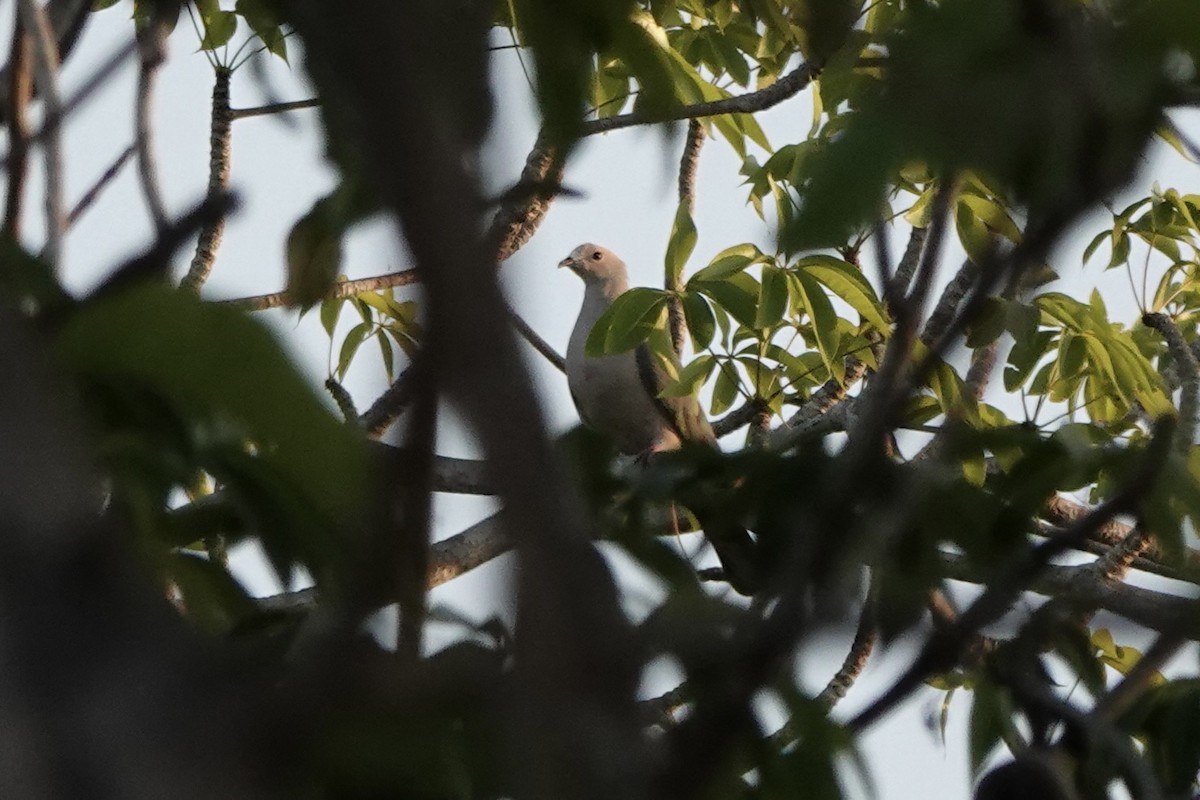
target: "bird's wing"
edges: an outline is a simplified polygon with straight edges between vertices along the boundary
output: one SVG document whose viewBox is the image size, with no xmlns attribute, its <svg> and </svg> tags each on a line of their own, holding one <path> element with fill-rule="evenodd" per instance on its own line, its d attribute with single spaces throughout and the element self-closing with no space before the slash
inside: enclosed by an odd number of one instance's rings
<svg viewBox="0 0 1200 800">
<path fill-rule="evenodd" d="M 692 395 L 680 397 L 662 397 L 660 392 L 674 380 L 663 360 L 668 359 L 677 372 L 679 365 L 669 345 L 655 349 L 671 355 L 660 355 L 652 350 L 645 342 L 638 346 L 635 353 L 639 376 L 643 386 L 654 402 L 655 407 L 682 441 L 703 443 L 715 446 L 716 440 L 712 429 L 696 397 Z"/>
</svg>

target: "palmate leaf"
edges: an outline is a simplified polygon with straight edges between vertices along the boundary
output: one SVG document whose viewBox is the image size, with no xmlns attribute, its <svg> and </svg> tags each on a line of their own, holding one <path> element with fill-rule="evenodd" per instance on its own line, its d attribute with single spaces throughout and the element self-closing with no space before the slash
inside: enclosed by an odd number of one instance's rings
<svg viewBox="0 0 1200 800">
<path fill-rule="evenodd" d="M 792 288 L 801 300 L 811 322 L 812 329 L 821 358 L 830 374 L 840 381 L 844 371 L 838 350 L 841 339 L 838 330 L 836 313 L 831 302 L 820 284 L 808 273 L 802 271 L 793 273 L 789 276 Z"/>
<path fill-rule="evenodd" d="M 237 29 L 237 14 L 233 11 L 221 10 L 218 0 L 196 0 L 195 5 L 204 30 L 200 48 L 209 51 L 214 50 L 228 43 Z"/>
<path fill-rule="evenodd" d="M 585 343 L 585 353 L 591 357 L 628 351 L 642 343 L 661 323 L 662 314 L 670 297 L 665 291 L 646 287 L 636 287 L 627 291 L 615 300 L 596 322 Z"/>
<path fill-rule="evenodd" d="M 890 326 L 884 314 L 883 308 L 873 288 L 859 269 L 840 259 L 825 255 L 815 255 L 800 259 L 796 265 L 797 269 L 810 275 L 829 290 L 833 295 L 846 303 L 878 331 L 886 336 L 890 331 Z"/>
</svg>

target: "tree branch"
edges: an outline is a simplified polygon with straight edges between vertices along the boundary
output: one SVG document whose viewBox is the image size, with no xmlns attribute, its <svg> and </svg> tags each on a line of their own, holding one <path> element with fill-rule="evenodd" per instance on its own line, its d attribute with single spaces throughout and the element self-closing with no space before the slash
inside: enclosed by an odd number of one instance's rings
<svg viewBox="0 0 1200 800">
<path fill-rule="evenodd" d="M 227 191 L 230 178 L 231 137 L 230 90 L 231 71 L 227 67 L 216 66 L 211 104 L 210 139 L 210 158 L 207 196 L 212 197 Z M 198 293 L 212 270 L 224 230 L 225 215 L 210 220 L 201 231 L 194 255 L 187 273 L 181 282 L 181 288 Z"/>
<path fill-rule="evenodd" d="M 1161 420 L 1156 424 L 1154 435 L 1144 454 L 1139 472 L 1118 493 L 1083 517 L 1061 535 L 1029 548 L 987 585 L 983 592 L 951 627 L 930 636 L 918 657 L 884 694 L 850 721 L 849 727 L 857 732 L 863 730 L 892 709 L 927 678 L 951 668 L 959 657 L 962 648 L 972 636 L 1005 613 L 1022 591 L 1033 585 L 1038 578 L 1051 572 L 1049 560 L 1085 541 L 1106 522 L 1118 515 L 1136 510 L 1137 503 L 1153 486 L 1173 437 L 1173 423 L 1169 420 Z"/>
<path fill-rule="evenodd" d="M 366 292 L 380 291 L 389 288 L 411 285 L 418 281 L 418 274 L 415 268 L 377 276 L 359 279 L 340 281 L 332 285 L 324 299 L 330 299 L 350 297 Z M 223 300 L 215 302 L 236 307 L 248 311 L 260 311 L 289 305 L 291 301 L 287 290 L 268 294 Z"/>
<path fill-rule="evenodd" d="M 135 140 L 138 157 L 139 177 L 142 193 L 156 230 L 161 231 L 167 224 L 168 217 L 158 180 L 156 162 L 153 151 L 152 114 L 153 90 L 158 71 L 166 58 L 166 44 L 169 33 L 167 21 L 152 11 L 150 20 L 138 26 L 137 37 L 139 56 L 139 69 L 135 105 Z"/>
<path fill-rule="evenodd" d="M 19 240 L 26 178 L 28 171 L 29 136 L 28 105 L 33 91 L 31 38 L 21 20 L 21 12 L 18 7 L 14 12 L 15 16 L 9 62 L 7 69 L 8 84 L 7 88 L 8 154 L 5 165 L 7 173 L 5 209 L 3 228 L 5 235 L 14 240 Z"/>
<path fill-rule="evenodd" d="M 305 100 L 275 103 L 242 109 L 230 109 L 230 120 L 237 120 L 266 115 L 270 115 L 297 110 L 320 107 L 321 103 L 320 98 L 313 98 Z"/>
<path fill-rule="evenodd" d="M 805 89 L 819 73 L 819 67 L 804 62 L 794 70 L 764 89 L 737 96 L 702 103 L 683 105 L 654 116 L 638 113 L 632 113 L 585 121 L 582 125 L 582 135 L 587 136 L 635 126 L 688 119 L 695 119 L 733 113 L 752 113 L 770 108 L 794 96 Z"/>
<path fill-rule="evenodd" d="M 700 153 L 705 137 L 705 129 L 699 120 L 691 119 L 689 123 L 683 152 L 681 156 L 678 179 L 678 194 L 680 206 L 686 209 L 690 217 L 694 216 L 697 173 Z M 682 356 L 686 337 L 686 325 L 681 296 L 684 284 L 682 270 L 682 265 L 667 265 L 667 272 L 664 288 L 669 292 L 673 293 L 668 303 L 668 322 L 670 335 L 676 356 Z"/>
<path fill-rule="evenodd" d="M 45 12 L 35 0 L 18 0 L 22 24 L 33 40 L 33 68 L 34 80 L 41 99 L 44 117 L 51 119 L 62 117 L 63 105 L 58 85 L 59 56 L 56 39 Z M 45 207 L 47 239 L 42 255 L 53 270 L 59 266 L 65 222 L 63 149 L 60 132 L 56 128 L 43 143 L 46 169 Z"/>
<path fill-rule="evenodd" d="M 136 145 L 130 145 L 118 155 L 114 161 L 78 201 L 68 214 L 67 219 L 68 228 L 74 225 L 95 202 L 101 193 L 117 176 L 122 168 L 137 151 Z"/>
</svg>

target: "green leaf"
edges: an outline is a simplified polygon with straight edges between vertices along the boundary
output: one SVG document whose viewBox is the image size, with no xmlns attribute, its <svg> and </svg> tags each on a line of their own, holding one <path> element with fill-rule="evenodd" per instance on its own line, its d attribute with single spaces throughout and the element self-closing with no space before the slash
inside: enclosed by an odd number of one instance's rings
<svg viewBox="0 0 1200 800">
<path fill-rule="evenodd" d="M 329 519 L 341 525 L 360 517 L 366 476 L 364 456 L 359 439 L 331 415 L 265 329 L 236 309 L 200 301 L 192 295 L 159 285 L 142 285 L 81 305 L 60 330 L 56 345 L 61 362 L 81 376 L 94 376 L 97 380 L 149 387 L 180 409 L 198 409 L 237 424 L 257 447 L 258 459 L 266 461 L 299 491 L 308 496 Z"/>
<path fill-rule="evenodd" d="M 338 213 L 334 195 L 329 195 L 317 201 L 309 211 L 295 223 L 288 235 L 286 246 L 289 300 L 306 308 L 325 297 L 341 269 L 342 255 L 342 240 L 345 230 L 345 222 Z"/>
<path fill-rule="evenodd" d="M 695 246 L 697 239 L 697 232 L 686 202 L 681 202 L 678 206 L 665 257 L 665 274 L 667 286 L 674 287 L 682 282 L 683 269 Z"/>
<path fill-rule="evenodd" d="M 708 348 L 712 342 L 716 331 L 716 324 L 713 313 L 707 302 L 701 294 L 689 291 L 683 294 L 682 301 L 685 319 L 692 341 L 694 351 L 700 351 Z"/>
<path fill-rule="evenodd" d="M 890 327 L 884 315 L 882 306 L 873 288 L 863 275 L 860 270 L 845 261 L 827 255 L 815 255 L 802 258 L 797 264 L 797 268 L 804 271 L 830 290 L 832 294 L 846 303 L 858 313 L 862 319 L 886 335 L 890 331 Z"/>
<path fill-rule="evenodd" d="M 838 346 L 840 342 L 837 325 L 837 317 L 831 302 L 820 284 L 809 273 L 801 271 L 792 274 L 793 286 L 801 299 L 811 322 L 819 353 L 829 373 L 836 377 L 843 374 L 842 365 L 839 360 Z"/>
<path fill-rule="evenodd" d="M 1017 244 L 1021 239 L 1021 232 L 1007 211 L 994 201 L 988 198 L 973 193 L 962 193 L 958 198 L 960 205 L 964 207 L 984 224 L 990 232 L 1000 235 L 1012 242 Z"/>
<path fill-rule="evenodd" d="M 660 397 L 685 397 L 695 395 L 707 380 L 712 371 L 717 365 L 716 359 L 712 355 L 703 354 L 682 368 L 679 373 L 678 378 L 660 392 Z"/>
<path fill-rule="evenodd" d="M 243 17 L 253 32 L 262 42 L 269 52 L 287 61 L 287 53 L 286 38 L 282 29 L 281 20 L 268 0 L 236 0 L 235 13 Z"/>
<path fill-rule="evenodd" d="M 740 323 L 748 328 L 754 328 L 757 311 L 757 302 L 759 294 L 758 282 L 747 274 L 738 272 L 718 281 L 691 281 L 689 287 L 704 294 L 714 301 L 715 305 L 729 314 Z"/>
<path fill-rule="evenodd" d="M 783 317 L 788 305 L 788 274 L 785 270 L 772 266 L 764 266 L 762 272 L 762 281 L 760 289 L 760 294 L 754 327 L 759 329 L 770 328 L 778 324 Z"/>
<path fill-rule="evenodd" d="M 970 770 L 973 777 L 977 776 L 997 744 L 1001 742 L 1005 732 L 1011 723 L 1010 718 L 1013 712 L 1011 702 L 1004 691 L 989 681 L 980 681 L 974 689 L 972 706 L 969 723 L 969 748 Z"/>
<path fill-rule="evenodd" d="M 236 31 L 237 25 L 237 16 L 235 12 L 220 9 L 218 0 L 196 0 L 196 7 L 201 20 L 204 33 L 200 46 L 201 50 L 211 51 L 228 43 Z"/>
<path fill-rule="evenodd" d="M 713 391 L 713 395 L 709 413 L 713 416 L 722 415 L 731 408 L 739 393 L 739 383 L 735 368 L 732 363 L 727 362 L 719 365 Z"/>
<path fill-rule="evenodd" d="M 338 297 L 325 300 L 321 303 L 319 315 L 322 326 L 328 336 L 332 339 L 341 310 L 347 299 Z"/>
<path fill-rule="evenodd" d="M 1097 234 L 1090 242 L 1085 249 L 1083 254 L 1082 261 L 1085 265 L 1091 258 L 1100 245 L 1110 238 L 1110 232 L 1106 230 Z"/>
<path fill-rule="evenodd" d="M 385 373 L 389 382 L 394 379 L 394 356 L 392 347 L 382 328 L 375 333 L 375 338 L 377 339 L 385 369 Z"/>
<path fill-rule="evenodd" d="M 645 341 L 651 332 L 660 322 L 661 314 L 670 296 L 665 291 L 644 287 L 636 287 L 619 296 L 597 321 L 589 335 L 585 345 L 585 353 L 590 356 L 598 356 L 628 351 Z"/>
<path fill-rule="evenodd" d="M 344 379 L 346 371 L 358 350 L 373 328 L 373 323 L 363 322 L 354 326 L 347 334 L 340 349 L 338 364 L 335 373 L 339 380 Z"/>
<path fill-rule="evenodd" d="M 180 593 L 187 617 L 203 631 L 214 636 L 225 636 L 240 622 L 258 611 L 257 607 L 229 572 L 204 557 L 177 552 L 168 556 L 167 571 L 170 578 Z"/>
<path fill-rule="evenodd" d="M 765 255 L 756 246 L 747 243 L 733 246 L 718 253 L 708 265 L 695 273 L 689 281 L 689 285 L 694 282 L 705 282 L 721 280 L 733 274 L 743 271 L 750 265 L 766 259 Z"/>
</svg>

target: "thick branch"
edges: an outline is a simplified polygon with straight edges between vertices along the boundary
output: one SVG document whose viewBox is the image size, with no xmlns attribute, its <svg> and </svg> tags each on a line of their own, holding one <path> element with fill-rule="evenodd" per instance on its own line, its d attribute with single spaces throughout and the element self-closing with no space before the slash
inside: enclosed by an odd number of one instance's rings
<svg viewBox="0 0 1200 800">
<path fill-rule="evenodd" d="M 1176 435 L 1178 447 L 1186 453 L 1194 441 L 1197 412 L 1200 401 L 1200 365 L 1192 348 L 1188 346 L 1178 328 L 1172 319 L 1161 313 L 1151 313 L 1143 318 L 1144 324 L 1158 331 L 1167 343 L 1168 350 L 1175 362 L 1177 376 L 1180 382 L 1181 396 L 1179 406 L 1179 423 Z"/>
<path fill-rule="evenodd" d="M 1071 606 L 1109 611 L 1149 629 L 1159 631 L 1178 631 L 1193 641 L 1200 641 L 1200 617 L 1197 600 L 1099 578 L 1089 564 L 1075 566 L 1048 565 L 1035 577 L 1027 583 L 1026 590 L 1062 601 Z M 948 578 L 971 583 L 984 583 L 984 578 L 971 568 L 960 555 L 943 554 L 942 561 Z"/>
<path fill-rule="evenodd" d="M 210 139 L 210 158 L 207 196 L 212 197 L 227 192 L 230 177 L 231 135 L 230 96 L 231 71 L 227 67 L 219 66 L 215 68 L 214 85 L 211 103 Z M 211 272 L 223 234 L 225 219 L 223 215 L 212 220 L 201 230 L 194 255 L 188 271 L 181 283 L 182 288 L 198 293 Z"/>
</svg>

